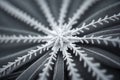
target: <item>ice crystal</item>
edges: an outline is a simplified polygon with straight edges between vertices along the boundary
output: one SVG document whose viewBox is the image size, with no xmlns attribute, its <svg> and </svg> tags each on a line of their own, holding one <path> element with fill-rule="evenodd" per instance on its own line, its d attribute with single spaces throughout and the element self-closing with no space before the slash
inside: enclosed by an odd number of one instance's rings
<svg viewBox="0 0 120 80">
<path fill-rule="evenodd" d="M 58 9 L 60 10 L 58 18 L 54 17 L 51 7 L 49 7 L 49 1 L 45 0 L 36 0 L 33 2 L 37 4 L 38 10 L 43 11 L 40 13 L 44 14 L 44 15 L 46 19 L 49 24 L 46 27 L 46 23 L 45 25 L 30 14 L 24 11 L 20 8 L 15 6 L 11 1 L 5 0 L 1 0 L 0 3 L 0 9 L 13 17 L 23 22 L 29 26 L 34 30 L 35 30 L 40 33 L 36 35 L 27 33 L 26 34 L 28 35 L 25 35 L 21 34 L 26 32 L 18 30 L 19 35 L 15 33 L 18 31 L 14 30 L 15 29 L 0 28 L 0 30 L 5 31 L 15 32 L 14 34 L 10 35 L 4 34 L 0 34 L 0 43 L 5 44 L 17 44 L 36 43 L 40 45 L 38 45 L 25 52 L 26 54 L 17 57 L 14 61 L 8 62 L 8 64 L 4 65 L 0 69 L 0 77 L 4 77 L 8 75 L 27 63 L 41 55 L 43 57 L 38 57 L 40 58 L 28 68 L 19 75 L 16 79 L 19 80 L 30 80 L 34 79 L 37 74 L 37 80 L 49 80 L 49 76 L 53 76 L 52 80 L 56 80 L 58 76 L 61 76 L 57 79 L 63 80 L 64 74 L 64 64 L 66 67 L 66 69 L 68 73 L 68 77 L 72 77 L 68 79 L 73 80 L 83 80 L 84 78 L 82 73 L 81 72 L 81 68 L 77 67 L 78 66 L 75 62 L 75 57 L 79 58 L 79 63 L 83 63 L 83 67 L 88 69 L 87 71 L 92 74 L 91 76 L 97 80 L 110 80 L 114 79 L 112 73 L 108 73 L 106 69 L 102 69 L 99 67 L 101 67 L 100 63 L 96 61 L 97 60 L 93 58 L 99 58 L 97 59 L 103 58 L 105 63 L 106 61 L 110 62 L 112 66 L 113 64 L 118 68 L 120 68 L 120 59 L 118 56 L 107 53 L 110 55 L 106 55 L 107 52 L 103 51 L 99 52 L 99 49 L 93 49 L 88 47 L 89 45 L 104 46 L 106 47 L 109 46 L 116 48 L 120 48 L 120 35 L 119 33 L 120 29 L 118 28 L 108 28 L 104 30 L 100 30 L 106 27 L 105 26 L 116 23 L 116 22 L 120 21 L 120 12 L 111 14 L 111 15 L 106 14 L 103 16 L 99 18 L 91 20 L 91 19 L 85 21 L 77 27 L 76 26 L 80 21 L 86 12 L 94 5 L 102 1 L 98 0 L 82 0 L 82 4 L 78 6 L 78 9 L 74 12 L 72 17 L 68 17 L 68 13 L 71 6 L 70 5 L 75 1 L 71 0 L 62 0 L 61 3 L 61 7 Z M 104 12 L 104 11 L 117 6 L 120 5 L 120 3 L 114 3 L 114 5 L 110 6 L 105 9 L 100 11 L 100 12 Z M 21 4 L 25 4 L 25 2 L 16 0 L 17 3 Z M 52 75 L 49 73 L 53 72 L 54 74 Z M 29 77 L 25 77 L 26 73 Z M 91 54 L 97 56 L 90 56 Z M 110 57 L 112 56 L 116 57 L 114 58 Z M 99 14 L 100 13 L 96 13 L 95 15 Z M 118 33 L 116 32 L 118 29 Z M 110 32 L 113 31 L 113 33 Z M 101 54 L 104 53 L 106 54 Z"/>
</svg>

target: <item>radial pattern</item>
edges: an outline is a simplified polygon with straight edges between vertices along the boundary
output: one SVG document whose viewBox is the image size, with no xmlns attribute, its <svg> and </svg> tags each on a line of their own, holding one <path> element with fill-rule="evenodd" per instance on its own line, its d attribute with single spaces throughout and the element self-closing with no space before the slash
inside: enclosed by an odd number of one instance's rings
<svg viewBox="0 0 120 80">
<path fill-rule="evenodd" d="M 15 80 L 13 79 L 20 80 L 119 80 L 120 68 L 120 27 L 120 0 L 0 0 L 0 19 L 1 17 L 0 24 L 0 53 L 1 51 L 0 58 L 0 66 L 1 64 L 0 72 L 0 76 L 2 80 Z"/>
</svg>

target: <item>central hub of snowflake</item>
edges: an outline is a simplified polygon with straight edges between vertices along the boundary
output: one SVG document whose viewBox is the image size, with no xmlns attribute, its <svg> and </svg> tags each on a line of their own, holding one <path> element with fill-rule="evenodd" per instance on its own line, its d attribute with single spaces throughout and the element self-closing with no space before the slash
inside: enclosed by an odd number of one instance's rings
<svg viewBox="0 0 120 80">
<path fill-rule="evenodd" d="M 2 22 L 5 27 L 1 26 L 0 25 L 0 30 L 4 32 L 0 33 L 0 44 L 4 44 L 5 46 L 8 43 L 17 45 L 22 44 L 38 44 L 38 45 L 28 49 L 22 50 L 18 53 L 15 50 L 16 54 L 11 54 L 12 56 L 8 58 L 6 56 L 6 54 L 1 60 L 9 61 L 5 59 L 7 59 L 11 58 L 17 58 L 12 62 L 11 63 L 12 59 L 8 62 L 7 66 L 3 64 L 3 66 L 0 70 L 0 79 L 5 78 L 11 73 L 12 73 L 19 68 L 29 62 L 34 61 L 34 57 L 37 60 L 29 67 L 20 74 L 16 79 L 19 80 L 26 80 L 35 78 L 39 77 L 38 78 L 37 80 L 48 80 L 52 78 L 53 76 L 53 80 L 60 79 L 58 78 L 64 79 L 64 73 L 67 73 L 67 78 L 72 78 L 69 80 L 83 80 L 81 77 L 84 72 L 80 71 L 81 69 L 80 67 L 82 63 L 83 64 L 83 69 L 87 69 L 88 67 L 88 71 L 92 74 L 91 78 L 98 80 L 111 80 L 113 76 L 111 75 L 107 75 L 106 73 L 106 69 L 102 69 L 100 68 L 100 64 L 95 62 L 100 60 L 105 63 L 109 62 L 113 65 L 115 65 L 114 68 L 119 69 L 120 65 L 120 61 L 118 56 L 111 54 L 105 50 L 99 49 L 100 47 L 98 46 L 102 46 L 106 47 L 107 45 L 111 47 L 120 47 L 120 37 L 118 33 L 120 30 L 118 27 L 112 28 L 114 27 L 110 26 L 113 22 L 118 23 L 120 20 L 120 13 L 116 14 L 112 15 L 110 8 L 112 9 L 115 8 L 119 7 L 120 3 L 119 4 L 114 2 L 114 5 L 110 4 L 110 7 L 106 7 L 106 8 L 101 10 L 99 14 L 90 15 L 84 18 L 85 14 L 84 13 L 89 10 L 89 6 L 94 8 L 93 4 L 98 1 L 98 0 L 83 0 L 81 4 L 72 4 L 81 1 L 77 0 L 65 0 L 61 0 L 61 8 L 58 7 L 59 14 L 58 15 L 56 11 L 54 14 L 59 16 L 55 16 L 51 13 L 53 13 L 54 7 L 56 7 L 56 4 L 52 7 L 50 2 L 46 0 L 34 0 L 34 6 L 32 9 L 32 3 L 28 2 L 29 4 L 22 6 L 23 4 L 24 3 L 16 0 L 15 1 L 12 5 L 13 1 L 5 0 L 0 0 L 0 10 L 2 13 L 1 9 L 5 11 L 7 14 L 2 16 L 6 18 L 5 20 L 8 21 L 7 16 L 10 21 L 8 14 L 12 17 L 12 16 L 16 19 L 21 20 L 20 24 L 22 22 L 23 22 L 34 29 L 29 31 L 28 32 L 27 27 L 24 32 L 23 30 L 24 26 L 20 25 L 22 30 L 17 30 L 16 32 L 16 29 L 20 29 L 19 26 L 14 29 L 10 29 L 15 27 L 10 26 L 10 28 L 4 25 L 4 22 Z M 36 17 L 39 16 L 38 18 L 44 18 L 42 14 L 38 15 L 32 14 L 34 11 L 37 12 L 43 12 L 44 15 L 46 19 L 45 20 L 43 19 L 37 20 Z M 102 15 L 106 10 L 113 16 L 105 16 L 104 18 L 100 18 L 104 15 Z M 10 36 L 10 35 L 3 34 L 7 32 L 7 30 L 10 34 L 14 33 L 14 34 Z M 29 8 L 25 8 L 22 12 L 23 7 L 30 7 L 30 10 L 26 10 Z M 100 5 L 96 5 L 97 7 L 101 6 L 103 2 L 100 2 Z M 101 14 L 101 17 L 96 21 L 96 17 L 100 16 Z M 34 9 L 31 14 L 28 14 L 33 8 Z M 41 21 L 43 22 L 47 21 L 45 25 L 40 22 Z M 13 25 L 17 22 L 12 21 Z M 49 25 L 45 26 L 48 21 Z M 92 19 L 93 19 L 89 24 L 88 22 Z M 41 33 L 42 32 L 46 35 L 42 35 Z M 37 32 L 30 32 L 32 31 L 36 31 L 37 29 Z M 93 57 L 92 59 L 92 54 L 94 58 L 95 56 L 95 61 Z M 82 45 L 77 44 L 77 43 L 81 43 Z M 35 2 L 37 5 L 35 8 Z M 17 4 L 21 4 L 18 7 Z M 41 9 L 40 11 L 35 11 L 39 10 L 39 8 Z M 0 49 L 3 47 L 0 45 Z M 86 20 L 83 24 L 84 19 Z M 53 2 L 51 3 L 57 3 L 55 2 L 51 1 Z M 8 48 L 4 46 L 3 48 Z M 114 58 L 111 58 L 112 56 L 113 55 Z M 92 18 L 87 18 L 87 17 L 91 17 Z M 39 7 L 38 9 L 37 6 L 40 6 Z M 75 9 L 75 5 L 77 9 Z M 33 17 L 31 16 L 35 16 L 35 18 Z M 116 26 L 118 25 L 114 25 L 112 26 Z M 53 74 L 49 73 L 53 72 Z M 78 62 L 79 61 L 83 63 Z M 18 8 L 21 7 L 20 9 Z M 96 11 L 95 9 L 94 12 Z M 30 34 L 33 33 L 32 35 Z M 60 54 L 59 52 L 60 49 Z M 22 54 L 25 53 L 27 54 Z M 21 57 L 19 56 L 22 55 Z M 39 60 L 38 58 L 39 55 Z M 40 74 L 35 74 L 38 73 Z M 1 19 L 0 22 L 1 23 Z"/>
<path fill-rule="evenodd" d="M 63 29 L 59 28 L 57 28 L 57 30 L 55 32 L 55 36 L 52 37 L 55 37 L 54 45 L 60 48 L 61 48 L 68 43 L 68 41 L 66 37 L 68 37 L 63 33 L 65 33 Z"/>
</svg>

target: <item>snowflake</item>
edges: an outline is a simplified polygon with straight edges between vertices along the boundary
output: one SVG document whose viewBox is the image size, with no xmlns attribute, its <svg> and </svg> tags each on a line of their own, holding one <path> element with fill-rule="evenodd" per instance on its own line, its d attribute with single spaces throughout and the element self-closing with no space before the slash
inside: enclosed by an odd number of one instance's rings
<svg viewBox="0 0 120 80">
<path fill-rule="evenodd" d="M 0 70 L 0 77 L 4 77 L 4 76 L 8 75 L 23 65 L 35 58 L 41 55 L 44 55 L 41 57 L 27 69 L 17 77 L 17 80 L 25 80 L 29 78 L 24 76 L 26 75 L 24 74 L 28 74 L 30 80 L 31 80 L 35 74 L 39 75 L 37 80 L 48 80 L 48 78 L 51 74 L 49 73 L 54 70 L 53 80 L 56 80 L 59 75 L 60 75 L 63 77 L 59 77 L 59 78 L 63 78 L 64 75 L 63 75 L 64 69 L 63 69 L 64 65 L 63 62 L 67 66 L 68 76 L 71 77 L 71 80 L 83 80 L 82 73 L 78 73 L 80 69 L 76 67 L 78 65 L 74 63 L 74 58 L 72 57 L 78 57 L 79 62 L 83 62 L 84 68 L 88 68 L 88 72 L 90 73 L 91 72 L 92 73 L 92 77 L 94 77 L 98 80 L 109 80 L 113 79 L 113 75 L 107 73 L 106 69 L 101 69 L 100 67 L 100 63 L 96 62 L 93 62 L 96 60 L 91 56 L 88 55 L 91 53 L 94 55 L 96 55 L 103 59 L 108 61 L 116 66 L 120 67 L 120 62 L 119 57 L 113 55 L 117 58 L 110 58 L 112 57 L 105 55 L 107 54 L 101 54 L 98 49 L 92 49 L 82 45 L 100 45 L 116 47 L 120 48 L 120 39 L 119 32 L 117 33 L 116 30 L 120 31 L 120 29 L 115 28 L 107 29 L 100 31 L 99 30 L 105 26 L 103 25 L 107 25 L 119 21 L 120 17 L 120 13 L 115 14 L 110 16 L 106 15 L 102 18 L 101 17 L 97 19 L 91 20 L 91 22 L 84 22 L 78 27 L 75 26 L 88 9 L 100 1 L 94 0 L 83 0 L 82 4 L 81 4 L 73 15 L 73 16 L 68 18 L 68 23 L 66 20 L 67 14 L 72 0 L 63 0 L 62 3 L 60 10 L 59 16 L 57 20 L 54 18 L 51 10 L 46 0 L 35 0 L 36 3 L 42 11 L 46 19 L 49 24 L 49 26 L 47 27 L 41 23 L 41 22 L 30 15 L 24 11 L 18 8 L 9 1 L 5 0 L 1 0 L 0 3 L 0 8 L 4 11 L 11 15 L 13 17 L 25 23 L 35 30 L 36 30 L 41 33 L 34 35 L 30 35 L 32 34 L 26 35 L 21 34 L 17 35 L 16 34 L 10 35 L 6 35 L 4 34 L 0 35 L 0 43 L 8 44 L 9 43 L 15 44 L 20 43 L 35 43 L 39 44 L 32 49 L 27 51 L 27 54 L 22 55 L 24 56 L 18 57 L 12 62 L 8 62 L 8 64 L 3 66 Z M 0 29 L 10 31 L 6 28 L 0 28 Z M 44 65 L 42 71 L 39 69 Z M 119 4 L 116 4 L 111 7 L 113 7 Z M 111 33 L 111 31 L 116 32 L 116 33 Z M 61 58 L 61 54 L 62 56 L 64 58 Z M 63 71 L 59 71 L 62 69 Z M 93 31 L 98 30 L 95 32 Z M 15 31 L 14 28 L 13 31 Z M 59 67 L 60 69 L 57 68 Z"/>
</svg>

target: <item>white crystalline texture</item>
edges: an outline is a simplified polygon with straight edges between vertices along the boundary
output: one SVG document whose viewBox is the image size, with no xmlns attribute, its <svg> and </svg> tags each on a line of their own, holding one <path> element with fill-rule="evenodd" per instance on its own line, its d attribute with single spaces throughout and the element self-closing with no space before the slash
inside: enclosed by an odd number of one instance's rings
<svg viewBox="0 0 120 80">
<path fill-rule="evenodd" d="M 37 0 L 35 1 L 37 5 L 43 13 L 48 23 L 50 28 L 45 27 L 41 22 L 37 20 L 33 17 L 31 17 L 28 13 L 21 10 L 15 6 L 11 3 L 6 0 L 1 0 L 0 3 L 0 8 L 9 14 L 13 17 L 23 22 L 34 29 L 40 32 L 42 31 L 42 32 L 46 34 L 45 36 L 37 35 L 36 36 L 30 35 L 21 35 L 23 34 L 15 35 L 17 34 L 10 35 L 0 34 L 0 43 L 7 43 L 5 44 L 13 43 L 17 44 L 22 42 L 22 44 L 27 43 L 38 43 L 39 45 L 34 49 L 29 50 L 27 54 L 17 58 L 12 62 L 8 62 L 8 64 L 2 66 L 4 67 L 0 68 L 0 77 L 6 76 L 7 75 L 14 71 L 15 69 L 19 67 L 25 63 L 33 58 L 33 56 L 36 57 L 37 55 L 44 54 L 43 51 L 47 51 L 50 50 L 49 57 L 45 60 L 47 60 L 41 73 L 38 74 L 38 80 L 49 80 L 48 77 L 52 74 L 48 73 L 53 70 L 53 65 L 55 65 L 55 62 L 57 58 L 59 51 L 61 51 L 63 58 L 67 67 L 67 69 L 68 73 L 72 80 L 80 80 L 85 79 L 80 75 L 83 73 L 79 73 L 79 69 L 75 66 L 78 65 L 74 63 L 73 57 L 78 56 L 80 62 L 83 61 L 84 63 L 84 68 L 88 67 L 88 72 L 92 72 L 92 76 L 97 78 L 95 79 L 98 80 L 111 80 L 113 76 L 114 75 L 108 75 L 106 69 L 101 69 L 98 67 L 102 66 L 97 62 L 93 62 L 94 58 L 93 57 L 89 57 L 87 52 L 86 51 L 82 46 L 78 47 L 75 47 L 79 45 L 74 44 L 78 42 L 79 42 L 83 44 L 85 43 L 90 44 L 103 45 L 115 47 L 119 46 L 120 49 L 120 38 L 119 36 L 115 37 L 102 35 L 98 36 L 93 35 L 89 36 L 83 35 L 85 36 L 80 37 L 76 35 L 79 34 L 86 32 L 83 30 L 91 30 L 91 27 L 98 28 L 97 24 L 100 24 L 98 25 L 102 26 L 105 24 L 109 24 L 110 22 L 114 22 L 119 20 L 120 18 L 120 13 L 112 15 L 113 16 L 106 16 L 102 18 L 101 17 L 97 20 L 92 20 L 89 24 L 83 23 L 83 25 L 79 28 L 73 28 L 73 25 L 77 23 L 78 23 L 78 19 L 81 19 L 82 15 L 94 4 L 99 0 L 84 0 L 83 2 L 76 11 L 77 12 L 74 12 L 72 17 L 70 18 L 67 19 L 69 19 L 68 23 L 66 23 L 65 18 L 67 18 L 68 9 L 70 7 L 70 3 L 72 3 L 72 0 L 62 0 L 62 4 L 61 4 L 59 16 L 57 21 L 56 22 L 54 16 L 52 13 L 48 4 L 46 0 Z M 110 61 L 111 61 L 119 66 L 120 66 L 120 62 L 113 60 L 112 60 L 107 57 L 106 58 Z M 73 51 L 73 54 L 69 52 L 69 49 Z M 71 56 L 74 54 L 76 56 Z M 103 57 L 105 57 L 104 54 Z"/>
</svg>

